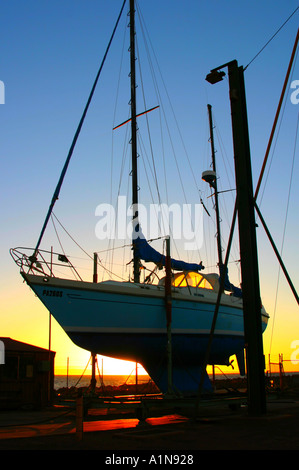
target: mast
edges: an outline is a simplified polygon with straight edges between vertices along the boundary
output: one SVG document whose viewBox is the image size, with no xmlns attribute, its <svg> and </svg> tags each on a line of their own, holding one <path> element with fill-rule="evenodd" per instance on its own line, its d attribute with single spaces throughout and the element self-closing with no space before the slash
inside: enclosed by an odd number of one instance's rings
<svg viewBox="0 0 299 470">
<path fill-rule="evenodd" d="M 218 196 L 217 179 L 216 164 L 214 142 L 213 128 L 212 111 L 212 106 L 209 104 L 207 105 L 208 109 L 209 118 L 210 136 L 211 147 L 212 161 L 212 171 L 205 171 L 202 175 L 202 179 L 207 182 L 214 191 L 215 203 L 216 220 L 217 234 L 218 263 L 220 275 L 221 275 L 221 268 L 223 264 L 222 256 L 221 235 L 220 220 L 220 216 Z"/>
<path fill-rule="evenodd" d="M 215 207 L 216 215 L 217 237 L 218 259 L 219 267 L 219 271 L 223 264 L 222 257 L 221 237 L 220 218 L 219 203 L 218 198 L 217 177 L 216 166 L 215 155 L 214 140 L 213 129 L 212 110 L 212 106 L 208 104 L 209 121 L 210 131 L 211 148 L 212 158 L 212 167 L 215 174 L 215 178 L 213 187 L 215 191 L 214 197 L 215 195 Z"/>
<path fill-rule="evenodd" d="M 133 216 L 133 230 L 138 232 L 139 228 L 138 219 L 138 186 L 137 163 L 137 133 L 136 110 L 136 83 L 135 60 L 136 60 L 135 53 L 135 9 L 134 0 L 130 0 L 130 67 L 131 89 L 131 140 L 132 162 L 132 194 Z M 140 279 L 139 260 L 136 255 L 136 249 L 134 245 L 134 235 L 133 238 L 133 255 L 134 277 L 134 283 L 139 283 Z"/>
</svg>

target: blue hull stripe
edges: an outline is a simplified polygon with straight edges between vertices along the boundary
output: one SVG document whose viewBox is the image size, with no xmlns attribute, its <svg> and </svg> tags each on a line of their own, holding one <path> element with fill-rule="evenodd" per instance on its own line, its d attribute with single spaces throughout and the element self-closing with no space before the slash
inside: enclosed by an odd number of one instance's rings
<svg viewBox="0 0 299 470">
<path fill-rule="evenodd" d="M 140 362 L 163 392 L 167 368 L 166 353 L 166 316 L 164 295 L 159 290 L 154 296 L 155 291 L 135 288 L 110 290 L 101 284 L 73 282 L 49 277 L 44 284 L 42 276 L 24 275 L 29 285 L 73 341 L 81 348 L 106 356 Z M 191 378 L 195 373 L 198 379 L 206 350 L 215 307 L 216 293 L 213 298 L 209 292 L 207 298 L 190 296 L 190 300 L 183 296 L 173 296 L 172 305 L 172 341 L 174 374 L 180 382 L 179 386 L 189 392 L 198 387 Z M 221 303 L 219 310 L 209 363 L 226 364 L 230 356 L 244 350 L 243 312 L 239 302 L 232 299 Z M 192 370 L 188 381 L 184 373 L 185 369 Z M 267 322 L 262 321 L 264 331 Z"/>
</svg>

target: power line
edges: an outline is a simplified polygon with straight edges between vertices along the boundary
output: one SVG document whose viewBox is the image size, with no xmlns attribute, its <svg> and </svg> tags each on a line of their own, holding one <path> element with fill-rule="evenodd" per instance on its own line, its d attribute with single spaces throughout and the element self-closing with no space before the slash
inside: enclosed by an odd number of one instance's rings
<svg viewBox="0 0 299 470">
<path fill-rule="evenodd" d="M 296 12 L 299 8 L 299 5 L 293 12 L 274 34 L 262 48 L 253 58 L 244 69 L 244 72 L 249 66 L 261 53 L 269 44 L 274 38 L 281 30 L 287 23 Z"/>
</svg>

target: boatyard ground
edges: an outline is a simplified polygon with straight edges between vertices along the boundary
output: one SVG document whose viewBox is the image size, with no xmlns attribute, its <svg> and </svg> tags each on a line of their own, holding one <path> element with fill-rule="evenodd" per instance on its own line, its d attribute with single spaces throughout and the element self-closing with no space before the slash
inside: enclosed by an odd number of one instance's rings
<svg viewBox="0 0 299 470">
<path fill-rule="evenodd" d="M 88 417 L 84 422 L 83 435 L 78 435 L 76 431 L 76 413 L 74 409 L 52 407 L 42 411 L 22 410 L 9 410 L 0 412 L 0 451 L 45 450 L 51 451 L 72 450 L 96 450 L 104 458 L 114 455 L 116 451 L 126 451 L 126 455 L 141 451 L 166 451 L 173 454 L 198 455 L 198 451 L 229 450 L 299 450 L 298 428 L 299 422 L 299 396 L 272 398 L 267 401 L 267 413 L 259 417 L 249 416 L 247 406 L 241 405 L 232 410 L 224 401 L 212 407 L 201 407 L 197 418 L 187 417 L 175 412 L 171 414 L 162 412 L 158 417 L 149 418 L 141 424 L 135 417 L 116 411 L 114 415 L 105 415 L 105 410 L 89 410 Z"/>
</svg>

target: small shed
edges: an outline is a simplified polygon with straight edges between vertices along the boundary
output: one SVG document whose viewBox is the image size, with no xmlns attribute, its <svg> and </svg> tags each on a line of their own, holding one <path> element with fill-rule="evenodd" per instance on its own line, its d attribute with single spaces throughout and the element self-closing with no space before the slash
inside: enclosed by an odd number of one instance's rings
<svg viewBox="0 0 299 470">
<path fill-rule="evenodd" d="M 53 400 L 54 392 L 54 366 L 55 352 L 15 340 L 8 337 L 0 337 L 1 352 L 0 371 L 0 408 L 12 408 L 28 406 L 39 409 L 51 404 Z"/>
</svg>

